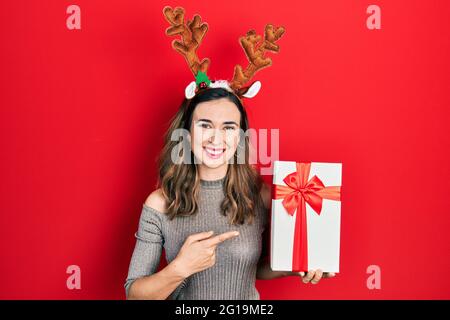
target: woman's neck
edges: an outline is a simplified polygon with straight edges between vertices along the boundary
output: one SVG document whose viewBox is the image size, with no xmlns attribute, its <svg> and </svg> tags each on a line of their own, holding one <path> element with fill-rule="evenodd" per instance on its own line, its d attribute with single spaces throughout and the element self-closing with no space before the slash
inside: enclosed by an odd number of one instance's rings
<svg viewBox="0 0 450 320">
<path fill-rule="evenodd" d="M 200 179 L 208 181 L 218 180 L 223 178 L 226 176 L 228 168 L 228 164 L 224 164 L 224 165 L 217 168 L 210 168 L 205 166 L 201 164 L 197 165 L 199 176 Z"/>
</svg>

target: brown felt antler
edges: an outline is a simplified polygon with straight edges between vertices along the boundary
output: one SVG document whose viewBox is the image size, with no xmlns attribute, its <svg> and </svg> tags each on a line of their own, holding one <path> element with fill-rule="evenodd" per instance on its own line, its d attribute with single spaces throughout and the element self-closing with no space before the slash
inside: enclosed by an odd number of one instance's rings
<svg viewBox="0 0 450 320">
<path fill-rule="evenodd" d="M 269 24 L 265 26 L 264 42 L 258 46 L 258 44 L 261 40 L 261 36 L 256 34 L 257 33 L 253 30 L 248 31 L 247 34 L 239 39 L 247 57 L 249 64 L 244 71 L 240 65 L 235 66 L 233 78 L 230 83 L 230 87 L 237 92 L 252 78 L 257 71 L 269 66 L 272 64 L 272 60 L 268 57 L 263 57 L 266 51 L 279 52 L 279 46 L 275 43 L 283 34 L 285 30 L 283 27 L 275 28 L 273 25 Z"/>
<path fill-rule="evenodd" d="M 184 9 L 180 7 L 173 9 L 169 6 L 165 6 L 163 10 L 164 15 L 171 26 L 166 29 L 166 35 L 172 36 L 181 35 L 181 40 L 174 40 L 172 43 L 172 47 L 182 55 L 184 56 L 195 77 L 198 71 L 206 73 L 210 62 L 209 58 L 205 58 L 200 62 L 196 52 L 204 37 L 208 29 L 208 25 L 202 22 L 200 15 L 194 15 L 193 20 L 189 22 L 189 19 L 185 25 L 184 18 Z"/>
</svg>

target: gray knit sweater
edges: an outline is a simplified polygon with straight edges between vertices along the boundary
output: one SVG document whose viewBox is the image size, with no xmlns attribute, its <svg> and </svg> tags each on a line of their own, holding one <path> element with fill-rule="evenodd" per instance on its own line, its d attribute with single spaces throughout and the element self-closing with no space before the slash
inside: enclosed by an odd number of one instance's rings
<svg viewBox="0 0 450 320">
<path fill-rule="evenodd" d="M 166 215 L 144 204 L 140 218 L 138 230 L 135 234 L 136 244 L 133 252 L 125 285 L 127 295 L 132 282 L 138 278 L 155 273 L 159 264 L 163 246 L 164 247 L 168 264 L 176 257 L 185 240 L 190 234 L 213 230 L 215 235 L 232 230 L 237 230 L 241 233 L 236 237 L 223 242 L 216 247 L 216 261 L 214 266 L 192 275 L 186 279 L 172 292 L 169 299 L 189 300 L 198 299 L 206 300 L 217 299 L 246 299 L 259 300 L 259 294 L 255 286 L 257 264 L 262 252 L 262 232 L 266 227 L 268 219 L 268 211 L 264 210 L 256 213 L 256 218 L 252 224 L 236 225 L 230 225 L 227 218 L 220 213 L 220 204 L 224 197 L 223 187 L 225 178 L 211 181 L 200 180 L 201 188 L 199 195 L 199 209 L 195 215 L 187 217 L 177 217 L 170 221 Z"/>
</svg>

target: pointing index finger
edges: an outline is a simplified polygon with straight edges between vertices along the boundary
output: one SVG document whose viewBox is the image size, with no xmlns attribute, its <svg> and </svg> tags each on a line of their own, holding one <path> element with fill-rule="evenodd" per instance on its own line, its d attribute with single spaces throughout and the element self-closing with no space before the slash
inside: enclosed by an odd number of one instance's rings
<svg viewBox="0 0 450 320">
<path fill-rule="evenodd" d="M 209 246 L 214 246 L 229 239 L 233 238 L 239 235 L 239 232 L 235 231 L 229 231 L 210 238 L 203 241 Z"/>
</svg>

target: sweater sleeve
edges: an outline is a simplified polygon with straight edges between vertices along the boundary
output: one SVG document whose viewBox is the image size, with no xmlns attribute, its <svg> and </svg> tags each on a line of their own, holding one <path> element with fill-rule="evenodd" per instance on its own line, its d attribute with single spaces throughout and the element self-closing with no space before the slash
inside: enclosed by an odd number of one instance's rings
<svg viewBox="0 0 450 320">
<path fill-rule="evenodd" d="M 164 239 L 162 233 L 162 213 L 144 204 L 140 217 L 138 229 L 135 234 L 136 242 L 129 266 L 128 275 L 124 285 L 125 289 L 126 297 L 128 297 L 130 287 L 135 280 L 139 278 L 153 274 L 156 270 L 160 262 L 160 259 L 164 243 Z"/>
<path fill-rule="evenodd" d="M 271 212 L 270 208 L 264 208 L 264 210 L 262 210 L 263 215 L 262 230 L 262 249 L 260 259 L 265 261 L 269 259 L 270 237 L 271 221 Z"/>
</svg>

